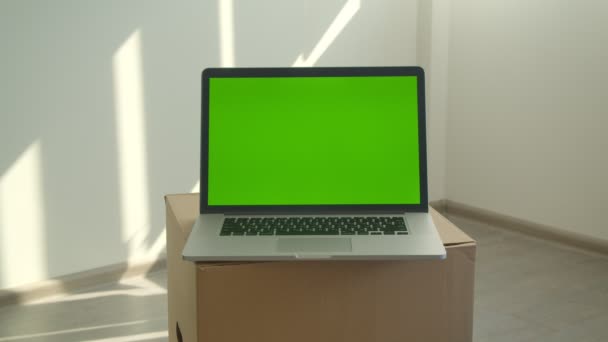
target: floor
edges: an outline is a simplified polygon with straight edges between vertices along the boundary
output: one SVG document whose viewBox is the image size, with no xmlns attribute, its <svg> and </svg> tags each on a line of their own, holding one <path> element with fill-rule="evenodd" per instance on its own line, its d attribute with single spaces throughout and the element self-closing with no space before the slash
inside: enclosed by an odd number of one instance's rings
<svg viewBox="0 0 608 342">
<path fill-rule="evenodd" d="M 451 217 L 452 221 L 476 240 L 478 244 L 476 274 L 474 328 L 474 342 L 500 341 L 603 342 L 608 341 L 608 257 L 582 251 L 508 231 L 498 229 L 467 220 Z"/>
<path fill-rule="evenodd" d="M 560 341 L 593 342 L 608 341 L 608 258 L 487 226 L 460 218 L 451 218 L 458 226 L 478 241 L 475 308 L 474 342 Z M 89 341 L 102 342 L 167 341 L 166 271 L 160 271 L 143 278 L 132 278 L 117 284 L 100 286 L 78 293 L 46 299 L 26 305 L 0 308 L 0 341 Z"/>
<path fill-rule="evenodd" d="M 150 274 L 144 278 L 133 278 L 122 281 L 118 284 L 100 286 L 78 293 L 51 298 L 25 305 L 4 307 L 0 309 L 0 342 L 9 341 L 64 342 L 87 341 L 103 342 L 168 341 L 167 326 L 166 270 Z"/>
</svg>

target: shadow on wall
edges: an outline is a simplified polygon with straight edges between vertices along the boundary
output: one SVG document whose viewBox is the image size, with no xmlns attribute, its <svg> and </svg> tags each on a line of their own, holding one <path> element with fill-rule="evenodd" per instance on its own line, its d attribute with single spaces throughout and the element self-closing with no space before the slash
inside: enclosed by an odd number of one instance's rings
<svg viewBox="0 0 608 342">
<path fill-rule="evenodd" d="M 190 192 L 198 179 L 200 124 L 200 72 L 208 66 L 290 66 L 297 62 L 310 65 L 391 65 L 415 63 L 416 22 L 403 24 L 404 13 L 416 13 L 416 1 L 400 2 L 386 0 L 362 4 L 359 0 L 306 1 L 185 1 L 178 4 L 159 1 L 68 2 L 63 0 L 51 3 L 14 1 L 1 3 L 0 37 L 5 51 L 0 69 L 2 90 L 0 128 L 3 139 L 0 149 L 0 289 L 129 260 L 153 258 L 164 252 L 164 209 L 162 197 L 167 193 Z M 413 36 L 414 45 L 404 43 L 404 32 Z"/>
</svg>

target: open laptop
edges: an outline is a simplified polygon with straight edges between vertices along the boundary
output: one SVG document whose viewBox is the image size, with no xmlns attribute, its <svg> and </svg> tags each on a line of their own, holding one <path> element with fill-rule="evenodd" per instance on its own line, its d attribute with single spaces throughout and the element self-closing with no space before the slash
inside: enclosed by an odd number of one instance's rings
<svg viewBox="0 0 608 342">
<path fill-rule="evenodd" d="M 183 251 L 183 259 L 194 261 L 323 259 L 443 259 L 446 253 L 428 210 L 426 158 L 424 71 L 418 67 L 343 67 L 339 68 L 211 68 L 202 72 L 202 122 L 200 212 Z"/>
</svg>

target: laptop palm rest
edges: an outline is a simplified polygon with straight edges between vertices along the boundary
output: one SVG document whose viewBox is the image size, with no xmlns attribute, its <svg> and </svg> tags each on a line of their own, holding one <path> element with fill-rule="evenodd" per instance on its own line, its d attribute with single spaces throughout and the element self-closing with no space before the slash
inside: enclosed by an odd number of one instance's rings
<svg viewBox="0 0 608 342">
<path fill-rule="evenodd" d="M 331 252 L 351 252 L 352 250 L 351 238 L 279 238 L 277 245 L 278 252 L 301 252 L 305 253 L 310 252 L 310 253 Z"/>
</svg>

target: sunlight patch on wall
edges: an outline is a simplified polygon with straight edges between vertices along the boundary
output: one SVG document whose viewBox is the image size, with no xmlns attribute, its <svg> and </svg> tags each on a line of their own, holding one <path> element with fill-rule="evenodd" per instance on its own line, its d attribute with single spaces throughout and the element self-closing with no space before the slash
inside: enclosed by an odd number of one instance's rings
<svg viewBox="0 0 608 342">
<path fill-rule="evenodd" d="M 190 192 L 193 193 L 199 193 L 200 191 L 200 181 L 201 180 L 197 181 L 195 185 L 193 187 Z"/>
<path fill-rule="evenodd" d="M 41 163 L 41 142 L 37 140 L 30 144 L 27 148 L 4 174 L 0 178 L 0 257 L 2 274 L 0 288 L 4 288 L 22 285 L 47 278 L 45 231 L 45 219 Z"/>
<path fill-rule="evenodd" d="M 166 226 L 164 226 L 162 231 L 157 237 L 155 241 L 150 244 L 149 245 L 142 259 L 147 260 L 156 260 L 160 257 L 166 254 Z M 136 261 L 130 261 L 127 263 L 131 266 L 132 265 L 136 265 L 139 263 Z M 150 265 L 149 269 L 153 267 L 153 265 Z"/>
<path fill-rule="evenodd" d="M 333 42 L 348 24 L 359 10 L 361 6 L 360 0 L 348 0 L 313 49 L 308 57 L 304 58 L 303 54 L 299 55 L 295 62 L 293 64 L 294 67 L 310 67 L 315 65 L 318 60 L 326 51 Z"/>
<path fill-rule="evenodd" d="M 122 235 L 123 240 L 128 244 L 129 257 L 140 256 L 147 252 L 146 239 L 150 232 L 149 212 L 148 203 L 146 143 L 145 136 L 145 117 L 140 30 L 135 30 L 116 52 L 113 57 L 113 70 L 116 122 L 117 127 L 118 165 L 120 191 Z"/>
<path fill-rule="evenodd" d="M 222 67 L 235 67 L 235 50 L 234 27 L 234 17 L 233 0 L 218 0 L 219 33 L 220 35 L 220 62 Z"/>
</svg>

